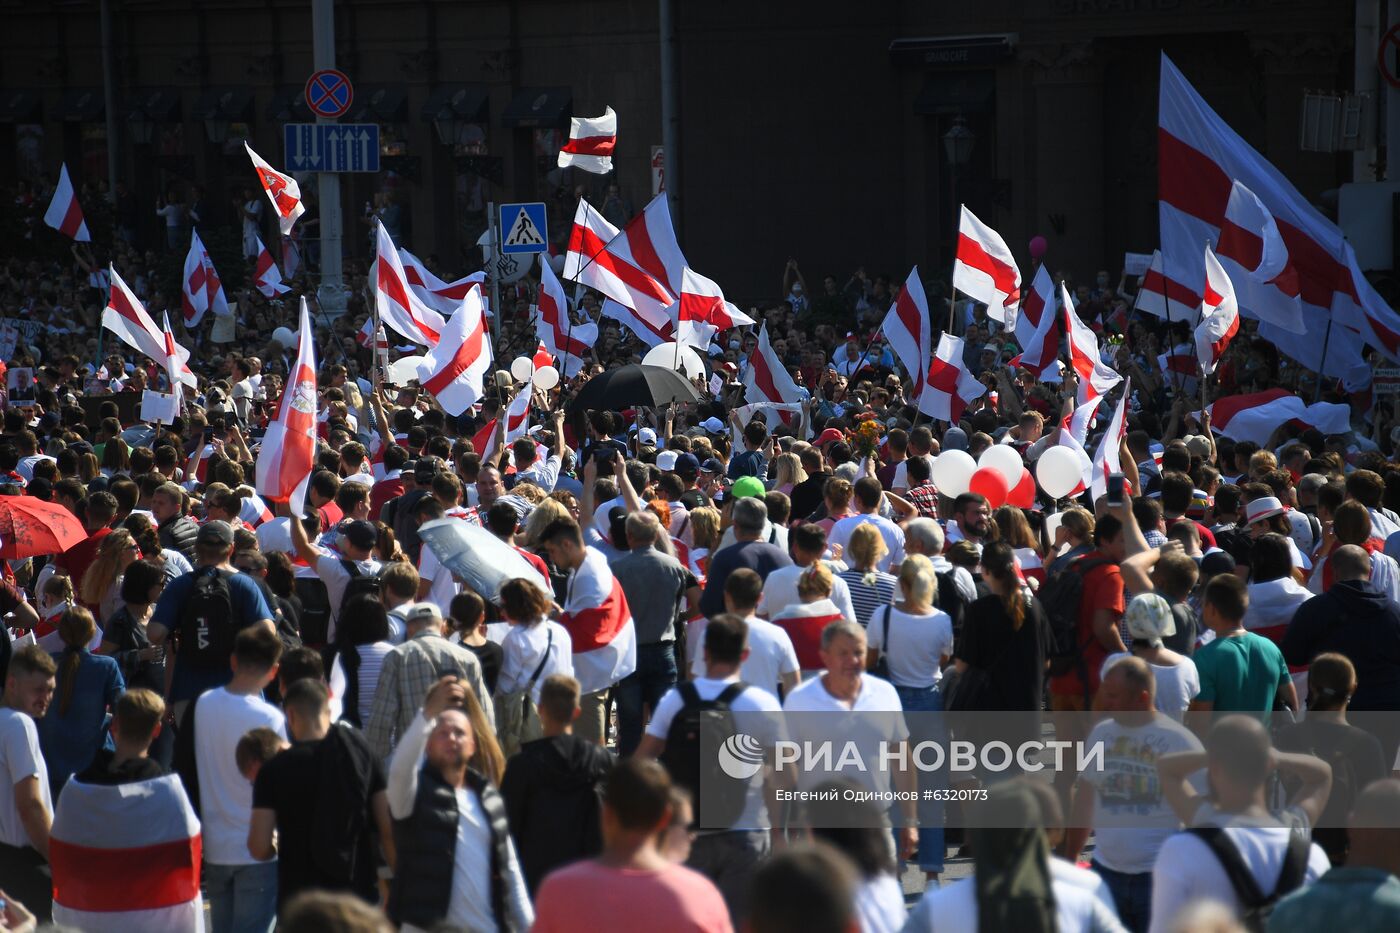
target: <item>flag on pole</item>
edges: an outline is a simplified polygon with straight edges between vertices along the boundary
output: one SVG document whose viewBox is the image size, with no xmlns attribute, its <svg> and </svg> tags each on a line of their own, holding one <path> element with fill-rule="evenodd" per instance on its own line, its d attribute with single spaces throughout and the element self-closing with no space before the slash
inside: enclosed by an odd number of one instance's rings
<svg viewBox="0 0 1400 933">
<path fill-rule="evenodd" d="M 433 395 L 444 411 L 455 417 L 477 402 L 484 392 L 484 380 L 494 358 L 486 334 L 486 323 L 479 285 L 468 292 L 459 310 L 447 321 L 440 341 L 428 351 L 419 367 L 419 380 L 422 387 Z"/>
<path fill-rule="evenodd" d="M 1064 321 L 1071 354 L 1070 362 L 1079 379 L 1076 404 L 1080 405 L 1105 394 L 1122 381 L 1123 377 L 1102 361 L 1096 336 L 1091 328 L 1081 320 L 1065 285 L 1061 282 L 1060 286 Z"/>
<path fill-rule="evenodd" d="M 256 491 L 273 502 L 288 501 L 294 518 L 302 515 L 308 485 L 315 459 L 317 440 L 317 411 L 318 403 L 314 338 L 306 298 L 301 297 L 298 354 L 284 388 L 276 419 L 268 425 L 256 462 Z"/>
<path fill-rule="evenodd" d="M 642 213 L 633 218 L 606 246 L 606 251 L 646 273 L 674 298 L 680 293 L 682 276 L 688 265 L 676 239 L 667 197 L 664 192 L 655 196 Z"/>
<path fill-rule="evenodd" d="M 1053 283 L 1043 263 L 1038 270 L 1016 322 L 1016 335 L 1024 350 L 1012 363 L 1030 371 L 1043 381 L 1060 382 L 1059 362 L 1060 330 L 1056 325 L 1058 318 L 1054 311 Z"/>
<path fill-rule="evenodd" d="M 282 276 L 275 263 L 273 257 L 258 237 L 257 239 L 258 253 L 256 259 L 253 280 L 254 287 L 266 298 L 273 299 L 291 291 L 290 287 L 284 284 Z"/>
<path fill-rule="evenodd" d="M 594 173 L 606 175 L 613 170 L 612 157 L 616 143 L 617 129 L 617 119 L 612 107 L 606 107 L 604 116 L 591 118 L 572 117 L 569 138 L 559 152 L 557 163 L 560 168 L 576 167 Z"/>
<path fill-rule="evenodd" d="M 1195 344 L 1202 372 L 1207 375 L 1213 373 L 1230 342 L 1239 330 L 1239 312 L 1231 280 L 1217 260 L 1208 244 L 1205 248 L 1205 265 L 1206 277 L 1203 298 L 1201 323 L 1195 328 Z"/>
<path fill-rule="evenodd" d="M 650 311 L 645 317 L 631 307 L 609 298 L 605 298 L 600 309 L 601 316 L 616 320 L 650 348 L 672 341 L 675 328 L 668 315 L 659 323 L 652 320 Z"/>
<path fill-rule="evenodd" d="M 58 180 L 49 206 L 44 216 L 45 224 L 78 242 L 90 242 L 91 238 L 85 222 L 84 216 L 65 164 L 61 164 Z"/>
<path fill-rule="evenodd" d="M 1171 322 L 1194 321 L 1200 304 L 1200 298 L 1193 290 L 1181 283 L 1166 279 L 1163 271 L 1164 261 L 1160 250 L 1154 250 L 1149 268 L 1140 281 L 1135 306 L 1138 309 Z"/>
<path fill-rule="evenodd" d="M 726 300 L 720 287 L 710 279 L 687 268 L 682 271 L 680 295 L 671 308 L 677 342 L 692 346 L 705 353 L 716 334 L 738 326 L 753 325 L 755 321 Z"/>
<path fill-rule="evenodd" d="M 546 258 L 542 257 L 540 262 L 541 280 L 537 301 L 535 328 L 541 346 L 556 360 L 562 379 L 568 379 L 576 376 L 584 364 L 588 351 L 595 345 L 598 335 L 598 325 L 590 319 L 581 324 L 572 325 L 569 318 L 567 299 L 563 287 Z"/>
<path fill-rule="evenodd" d="M 1234 284 L 1240 311 L 1295 334 L 1307 334 L 1298 273 L 1289 260 L 1289 252 L 1273 216 L 1255 194 L 1239 180 L 1234 180 L 1215 252 L 1217 261 Z"/>
<path fill-rule="evenodd" d="M 181 376 L 182 364 L 170 324 L 167 312 L 163 312 L 163 326 L 164 354 L 161 360 L 166 372 L 171 392 L 175 397 L 175 410 L 179 411 L 181 394 Z"/>
<path fill-rule="evenodd" d="M 375 283 L 376 305 L 381 322 L 394 330 L 409 341 L 429 347 L 436 347 L 445 327 L 443 316 L 423 302 L 410 288 L 399 254 L 382 222 L 375 220 L 377 252 Z"/>
<path fill-rule="evenodd" d="M 749 403 L 767 402 L 780 403 L 797 403 L 803 401 L 803 394 L 771 346 L 765 321 L 761 326 L 756 347 L 749 359 L 749 363 L 742 380 L 745 387 L 745 400 Z"/>
<path fill-rule="evenodd" d="M 521 437 L 527 436 L 533 389 L 533 385 L 527 381 L 512 400 L 505 413 L 506 421 L 505 444 L 508 446 Z M 499 416 L 480 429 L 473 438 L 473 446 L 484 464 L 497 454 L 496 441 Z"/>
<path fill-rule="evenodd" d="M 595 289 L 616 302 L 632 310 L 656 330 L 669 323 L 667 310 L 676 297 L 668 288 L 664 276 L 660 279 L 607 248 L 619 235 L 619 230 L 611 224 L 585 200 L 580 199 L 566 252 L 563 278 Z M 641 244 L 641 234 L 637 233 L 637 244 Z M 661 266 L 659 260 L 653 266 Z"/>
<path fill-rule="evenodd" d="M 1075 409 L 1063 422 L 1057 441 L 1057 445 L 1069 448 L 1075 452 L 1080 463 L 1081 481 L 1067 496 L 1071 498 L 1078 496 L 1091 486 L 1093 471 L 1093 463 L 1085 448 L 1088 432 L 1096 411 L 1102 401 L 1102 397 L 1096 397 Z"/>
<path fill-rule="evenodd" d="M 277 215 L 281 234 L 285 237 L 289 235 L 297 220 L 305 211 L 298 183 L 291 175 L 279 172 L 254 152 L 245 139 L 245 147 L 261 183 Z"/>
<path fill-rule="evenodd" d="M 908 275 L 880 328 L 890 348 L 911 378 L 910 398 L 917 399 L 922 396 L 925 378 L 930 367 L 932 348 L 932 322 L 924 289 L 916 265 Z"/>
<path fill-rule="evenodd" d="M 184 263 L 182 286 L 182 311 L 186 329 L 192 329 L 201 322 L 205 313 L 210 310 L 219 315 L 227 315 L 229 311 L 221 281 L 207 252 L 196 231 L 192 231 L 190 247 Z M 259 243 L 261 254 L 265 252 Z"/>
<path fill-rule="evenodd" d="M 420 259 L 405 249 L 399 248 L 398 253 L 408 286 L 423 303 L 445 317 L 455 312 L 473 285 L 485 285 L 486 271 L 480 271 L 451 282 L 444 281 L 430 271 Z M 487 307 L 488 318 L 492 314 Z"/>
<path fill-rule="evenodd" d="M 1030 349 L 1047 308 L 1053 318 L 1055 305 L 1055 287 L 1046 266 L 1042 261 L 1033 279 L 1030 290 L 1025 293 L 1023 301 L 1014 318 L 1014 327 L 1011 318 L 1011 309 L 1008 309 L 1008 328 L 1013 330 L 1017 342 L 1025 351 Z"/>
<path fill-rule="evenodd" d="M 918 407 L 920 412 L 936 420 L 957 424 L 968 404 L 985 394 L 986 388 L 964 365 L 964 341 L 945 332 L 941 335 L 931 361 Z"/>
<path fill-rule="evenodd" d="M 987 305 L 989 318 L 1005 323 L 1008 307 L 1014 307 L 1019 301 L 1021 275 L 1009 248 L 998 233 L 982 222 L 963 205 L 961 211 L 953 279 L 953 288 Z"/>
<path fill-rule="evenodd" d="M 1131 394 L 1131 384 L 1128 380 L 1092 461 L 1093 468 L 1091 490 L 1094 503 L 1107 493 L 1107 481 L 1110 474 L 1122 472 L 1120 451 L 1126 432 L 1126 420 L 1128 400 Z"/>
<path fill-rule="evenodd" d="M 109 267 L 110 287 L 109 302 L 103 313 L 102 326 L 118 335 L 124 343 L 155 361 L 163 361 L 166 357 L 165 333 L 157 328 L 149 314 L 113 267 Z M 197 385 L 196 378 L 188 366 L 189 349 L 177 344 L 175 349 L 180 361 L 180 381 L 194 389 Z"/>
</svg>

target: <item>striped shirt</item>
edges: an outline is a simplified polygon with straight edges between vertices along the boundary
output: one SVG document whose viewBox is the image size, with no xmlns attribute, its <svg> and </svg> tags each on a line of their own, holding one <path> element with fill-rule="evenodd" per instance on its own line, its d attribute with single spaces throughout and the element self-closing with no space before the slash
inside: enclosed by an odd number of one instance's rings
<svg viewBox="0 0 1400 933">
<path fill-rule="evenodd" d="M 852 569 L 840 572 L 839 576 L 847 585 L 858 623 L 863 626 L 867 626 L 871 616 L 878 607 L 892 603 L 897 589 L 897 579 L 894 575 L 881 571 L 873 571 L 874 583 L 870 584 L 865 583 L 866 572 Z"/>
</svg>

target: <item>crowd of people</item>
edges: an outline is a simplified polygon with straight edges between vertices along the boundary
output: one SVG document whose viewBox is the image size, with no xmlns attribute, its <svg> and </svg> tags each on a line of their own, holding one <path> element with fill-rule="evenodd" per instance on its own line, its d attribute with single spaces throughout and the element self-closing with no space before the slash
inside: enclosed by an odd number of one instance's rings
<svg viewBox="0 0 1400 933">
<path fill-rule="evenodd" d="M 230 339 L 183 333 L 198 384 L 174 424 L 141 424 L 130 400 L 164 383 L 162 367 L 98 331 L 109 259 L 151 309 L 177 305 L 150 254 L 117 237 L 110 253 L 9 260 L 0 271 L 0 306 L 43 327 L 8 363 L 34 371 L 34 400 L 6 406 L 0 442 L 0 493 L 61 504 L 85 535 L 65 550 L 6 561 L 0 599 L 9 636 L 0 640 L 0 929 L 53 920 L 84 930 L 157 928 L 129 911 L 206 903 L 212 930 L 756 930 L 1313 930 L 1333 917 L 1360 931 L 1400 924 L 1400 783 L 1392 778 L 1400 731 L 1385 715 L 1349 724 L 1348 712 L 1400 712 L 1400 478 L 1388 416 L 1357 385 L 1316 387 L 1357 412 L 1351 432 L 1327 436 L 1286 423 L 1263 445 L 1213 432 L 1195 389 L 1157 361 L 1182 335 L 1132 308 L 1127 279 L 1070 287 L 1114 366 L 1133 376 L 1119 497 L 1082 494 L 1021 507 L 935 484 L 938 456 L 1005 446 L 1033 471 L 1073 410 L 1076 379 L 1042 383 L 1011 363 L 1017 347 L 980 305 L 952 306 L 969 368 L 989 389 L 953 424 L 929 422 L 909 400 L 913 385 L 877 332 L 897 292 L 888 276 L 828 276 L 814 289 L 789 261 L 780 298 L 758 310 L 777 356 L 807 393 L 799 412 L 739 414 L 753 333 L 720 334 L 707 362 L 723 386 L 692 405 L 585 412 L 569 403 L 588 380 L 646 350 L 585 294 L 574 313 L 605 325 L 583 372 L 536 398 L 530 434 L 505 444 L 503 402 L 518 390 L 502 370 L 479 405 L 453 418 L 417 385 L 387 386 L 370 349 L 355 341 L 373 294 L 352 270 L 350 312 L 318 323 L 318 446 L 302 515 L 257 495 L 254 464 L 295 352 L 288 306 L 239 291 Z M 992 802 L 1019 828 L 960 827 L 954 808 L 909 803 L 848 829 L 815 804 L 795 816 L 773 804 L 772 734 L 757 736 L 770 760 L 718 827 L 701 812 L 699 721 L 711 710 L 751 715 L 976 712 L 1013 713 L 1017 735 L 1086 739 L 1109 749 L 1102 772 L 985 781 Z M 101 822 L 116 849 L 140 849 L 144 829 L 83 789 L 158 784 L 172 776 L 202 843 L 163 864 L 82 858 L 70 827 Z M 472 590 L 418 534 L 443 517 L 481 526 L 534 570 L 490 592 Z M 1245 324 L 1217 375 L 1220 394 L 1312 381 Z M 528 281 L 504 295 L 495 368 L 535 348 Z M 947 289 L 928 283 L 940 320 Z M 924 716 L 892 737 L 919 739 Z M 625 634 L 597 638 L 603 615 Z M 502 431 L 477 450 L 493 419 Z"/>
</svg>

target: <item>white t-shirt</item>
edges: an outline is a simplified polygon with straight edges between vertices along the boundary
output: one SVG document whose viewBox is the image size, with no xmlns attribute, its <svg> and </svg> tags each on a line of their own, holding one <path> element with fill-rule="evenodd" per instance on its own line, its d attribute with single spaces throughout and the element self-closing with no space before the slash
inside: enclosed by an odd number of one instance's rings
<svg viewBox="0 0 1400 933">
<path fill-rule="evenodd" d="M 539 666 L 547 647 L 549 655 L 531 689 L 532 700 L 538 705 L 544 680 L 554 674 L 573 676 L 571 639 L 567 630 L 557 622 L 547 619 L 533 625 L 513 624 L 502 642 L 503 660 L 497 682 L 497 694 L 505 694 L 524 689 Z"/>
<path fill-rule="evenodd" d="M 1149 933 L 1166 933 L 1176 913 L 1188 902 L 1203 898 L 1218 901 L 1237 914 L 1240 909 L 1238 898 L 1218 860 L 1205 842 L 1190 833 L 1177 833 L 1163 843 L 1153 867 L 1152 914 Z M 1225 834 L 1234 843 L 1263 893 L 1272 893 L 1280 876 L 1292 828 L 1281 826 L 1225 827 Z M 1314 844 L 1310 848 L 1308 863 L 1303 884 L 1310 885 L 1331 868 L 1330 861 L 1321 848 Z"/>
<path fill-rule="evenodd" d="M 1199 740 L 1181 724 L 1160 713 L 1150 724 L 1129 728 L 1110 718 L 1099 722 L 1089 734 L 1087 747 L 1103 744 L 1104 769 L 1086 768 L 1078 779 L 1096 788 L 1094 827 L 1096 842 L 1094 860 L 1112 870 L 1130 874 L 1150 872 L 1161 845 L 1180 828 L 1181 823 L 1162 793 L 1156 763 L 1162 755 L 1202 749 Z"/>
<path fill-rule="evenodd" d="M 799 577 L 807 568 L 793 565 L 772 570 L 764 581 L 758 609 L 771 619 L 783 611 L 786 607 L 801 602 L 797 587 Z M 835 574 L 833 569 L 833 583 L 830 598 L 844 618 L 855 621 L 856 617 L 846 581 Z"/>
<path fill-rule="evenodd" d="M 890 488 L 892 490 L 905 490 L 909 489 L 907 471 L 907 459 L 898 464 L 892 478 Z M 923 459 L 927 462 L 931 472 L 934 459 L 931 455 L 923 455 Z"/>
<path fill-rule="evenodd" d="M 740 678 L 746 683 L 764 690 L 776 699 L 781 675 L 798 673 L 800 669 L 798 660 L 789 636 L 782 628 L 766 620 L 751 616 L 747 618 L 749 656 L 741 665 Z M 691 623 L 687 628 L 687 647 L 692 659 L 691 664 L 692 675 L 697 678 L 703 677 L 705 672 L 703 644 L 704 619 Z"/>
<path fill-rule="evenodd" d="M 14 794 L 14 785 L 31 776 L 37 776 L 39 793 L 49 814 L 54 812 L 47 769 L 39 745 L 35 723 L 28 715 L 10 708 L 0 708 L 0 807 L 0 843 L 17 847 L 27 847 L 31 845 L 28 835 L 19 817 Z"/>
<path fill-rule="evenodd" d="M 423 547 L 420 554 L 419 574 L 421 579 L 431 581 L 427 601 L 437 605 L 445 618 L 449 613 L 452 599 L 460 592 L 460 586 L 454 578 L 452 573 L 443 566 L 429 547 Z"/>
<path fill-rule="evenodd" d="M 352 577 L 350 572 L 342 565 L 341 560 L 350 560 L 333 554 L 319 557 L 316 566 L 316 573 L 325 584 L 331 612 L 331 621 L 328 637 L 333 642 L 345 592 Z M 351 561 L 361 576 L 374 576 L 379 573 L 382 565 L 377 560 L 369 559 L 360 561 Z"/>
<path fill-rule="evenodd" d="M 979 927 L 975 877 L 968 877 L 927 892 L 911 912 L 904 930 L 908 933 L 977 933 Z M 1113 910 L 1094 894 L 1075 884 L 1062 880 L 1054 870 L 1052 858 L 1052 890 L 1055 902 L 1056 926 L 1059 933 L 1124 933 L 1124 928 Z"/>
<path fill-rule="evenodd" d="M 44 460 L 53 460 L 56 458 L 43 454 L 34 454 L 36 455 L 26 456 L 19 459 L 16 467 L 16 471 L 25 482 L 26 484 L 32 482 L 34 468 L 37 463 Z"/>
<path fill-rule="evenodd" d="M 886 655 L 891 682 L 898 686 L 920 688 L 938 684 L 942 680 L 941 660 L 953 653 L 954 637 L 950 615 L 936 608 L 928 615 L 911 615 L 891 605 L 880 608 L 873 612 L 867 627 L 868 648 L 881 650 Z M 885 617 L 888 612 L 889 645 L 884 645 Z"/>
<path fill-rule="evenodd" d="M 889 874 L 881 873 L 875 877 L 864 880 L 856 890 L 855 906 L 860 925 L 861 933 L 898 933 L 904 926 L 907 916 L 902 888 L 898 879 Z"/>
<path fill-rule="evenodd" d="M 889 572 L 891 567 L 902 563 L 904 559 L 904 531 L 893 522 L 876 514 L 862 514 L 842 518 L 834 524 L 828 537 L 828 546 L 840 545 L 845 553 L 851 534 L 858 525 L 869 523 L 875 525 L 885 542 L 888 553 L 876 564 L 879 570 Z"/>
<path fill-rule="evenodd" d="M 859 751 L 860 763 L 834 759 L 831 771 L 816 768 L 799 770 L 797 779 L 799 786 L 806 789 L 837 776 L 848 778 L 865 788 L 884 795 L 890 791 L 890 771 L 875 766 L 885 748 L 907 740 L 910 733 L 902 715 L 861 716 L 852 718 L 851 713 L 903 713 L 902 705 L 893 684 L 869 674 L 863 674 L 855 700 L 849 704 L 833 696 L 826 687 L 823 675 L 803 682 L 786 697 L 783 707 L 790 738 L 798 743 L 834 741 L 842 749 L 848 741 Z M 810 713 L 836 713 L 840 717 L 800 715 Z"/>
<path fill-rule="evenodd" d="M 1200 692 L 1199 674 L 1193 661 L 1187 656 L 1181 664 L 1168 666 L 1148 663 L 1156 683 L 1155 698 L 1155 709 L 1179 722 L 1183 722 L 1185 712 L 1190 703 Z M 1101 680 L 1112 665 L 1122 659 L 1132 656 L 1126 652 L 1116 652 L 1106 658 L 1101 668 Z"/>
<path fill-rule="evenodd" d="M 750 686 L 740 693 L 729 706 L 735 717 L 735 730 L 753 736 L 766 751 L 771 751 L 783 736 L 781 725 L 781 707 L 775 697 L 765 690 Z M 764 772 L 760 770 L 751 780 L 744 809 L 733 825 L 741 829 L 768 829 L 770 825 L 763 797 Z M 660 699 L 646 728 L 646 734 L 665 741 L 675 716 L 683 709 L 684 702 L 679 689 L 673 687 Z M 733 677 L 722 680 L 701 676 L 693 680 L 697 694 L 702 701 L 712 701 L 739 678 Z"/>
<path fill-rule="evenodd" d="M 237 744 L 244 734 L 255 728 L 266 727 L 286 738 L 283 713 L 259 697 L 235 694 L 220 686 L 201 695 L 195 707 L 195 750 L 200 793 L 204 859 L 207 865 L 244 865 L 256 863 L 246 848 L 252 805 L 252 785 L 239 771 L 235 756 Z"/>
</svg>

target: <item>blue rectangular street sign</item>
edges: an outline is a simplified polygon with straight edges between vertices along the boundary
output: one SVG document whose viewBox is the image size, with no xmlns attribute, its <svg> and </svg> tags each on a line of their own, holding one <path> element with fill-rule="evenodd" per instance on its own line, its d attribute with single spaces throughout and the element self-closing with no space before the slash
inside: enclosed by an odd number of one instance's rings
<svg viewBox="0 0 1400 933">
<path fill-rule="evenodd" d="M 379 172 L 380 128 L 377 124 L 335 124 L 294 123 L 283 125 L 286 155 L 285 170 L 291 172 Z"/>
<path fill-rule="evenodd" d="M 503 204 L 499 206 L 498 228 L 501 232 L 502 242 L 501 253 L 506 255 L 515 254 L 530 254 L 544 252 L 548 246 L 546 210 L 543 202 Z"/>
</svg>

